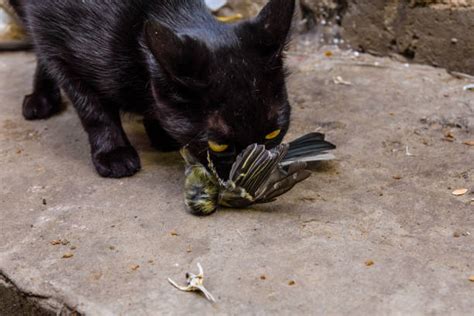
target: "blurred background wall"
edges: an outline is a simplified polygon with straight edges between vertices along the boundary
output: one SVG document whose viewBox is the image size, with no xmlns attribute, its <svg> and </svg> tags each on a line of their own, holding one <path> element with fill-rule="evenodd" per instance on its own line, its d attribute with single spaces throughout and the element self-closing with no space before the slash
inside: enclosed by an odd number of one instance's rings
<svg viewBox="0 0 474 316">
<path fill-rule="evenodd" d="M 300 32 L 308 32 L 316 34 L 315 38 L 326 44 L 334 44 L 355 49 L 360 51 L 383 56 L 389 55 L 408 62 L 423 63 L 446 68 L 452 71 L 474 74 L 474 0 L 300 0 L 300 6 L 301 14 L 298 23 Z M 255 15 L 267 1 L 263 0 L 228 0 L 227 5 L 220 10 L 222 14 L 230 14 L 237 11 L 246 17 Z"/>
<path fill-rule="evenodd" d="M 446 68 L 451 71 L 474 74 L 474 0 L 298 0 L 298 7 L 295 24 L 297 32 L 311 36 L 307 37 L 325 44 L 330 44 L 383 56 L 392 56 L 403 61 L 428 64 Z M 230 17 L 230 21 L 255 16 L 268 0 L 205 0 L 218 17 Z M 28 41 L 7 5 L 7 0 L 0 0 L 0 49 L 24 48 L 28 45 Z"/>
</svg>

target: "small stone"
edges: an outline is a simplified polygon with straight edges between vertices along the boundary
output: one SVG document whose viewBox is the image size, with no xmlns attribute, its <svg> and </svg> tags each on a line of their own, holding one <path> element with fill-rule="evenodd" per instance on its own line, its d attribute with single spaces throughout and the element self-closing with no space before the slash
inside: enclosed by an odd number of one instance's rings
<svg viewBox="0 0 474 316">
<path fill-rule="evenodd" d="M 72 246 L 71 245 L 70 250 L 75 250 L 78 248 L 76 246 Z"/>
<path fill-rule="evenodd" d="M 326 51 L 325 50 L 324 55 L 329 58 L 330 57 L 332 57 L 334 55 L 332 51 Z"/>
<path fill-rule="evenodd" d="M 61 240 L 53 240 L 49 242 L 51 243 L 49 244 L 54 245 L 60 245 L 62 243 Z"/>
<path fill-rule="evenodd" d="M 452 131 L 448 130 L 449 131 L 446 131 L 444 135 L 447 140 L 454 140 L 455 138 L 455 136 Z"/>
<path fill-rule="evenodd" d="M 454 232 L 453 235 L 454 238 L 460 238 L 461 236 L 462 235 L 458 232 Z"/>
<path fill-rule="evenodd" d="M 474 146 L 474 140 L 470 140 L 463 142 L 464 144 L 470 146 Z"/>
<path fill-rule="evenodd" d="M 42 203 L 45 207 L 47 204 L 47 203 L 46 199 L 44 199 L 43 198 Z"/>
<path fill-rule="evenodd" d="M 368 267 L 372 266 L 376 263 L 372 260 L 367 260 L 366 262 L 365 260 L 365 265 Z"/>
<path fill-rule="evenodd" d="M 456 38 L 452 38 L 451 41 L 452 44 L 457 44 L 458 43 L 458 39 Z"/>
<path fill-rule="evenodd" d="M 136 265 L 131 265 L 130 268 L 132 271 L 137 271 L 140 267 L 140 265 L 138 265 L 134 264 Z"/>
<path fill-rule="evenodd" d="M 261 275 L 260 278 L 260 280 L 266 280 L 267 279 L 265 275 Z"/>
<path fill-rule="evenodd" d="M 474 275 L 472 275 L 469 277 L 469 281 L 474 282 Z"/>
<path fill-rule="evenodd" d="M 401 180 L 403 178 L 399 175 L 395 175 L 394 177 L 393 175 L 393 179 L 397 180 Z"/>
<path fill-rule="evenodd" d="M 62 258 L 67 259 L 71 258 L 75 255 L 72 253 L 65 253 Z"/>
<path fill-rule="evenodd" d="M 70 241 L 66 240 L 68 239 L 64 239 L 62 240 L 61 241 L 62 246 L 63 245 L 67 245 L 70 244 Z"/>
<path fill-rule="evenodd" d="M 453 195 L 456 196 L 462 196 L 466 194 L 469 190 L 464 188 L 460 188 L 462 189 L 457 189 L 452 192 Z"/>
<path fill-rule="evenodd" d="M 103 275 L 101 272 L 94 272 L 96 273 L 92 273 L 91 276 L 94 281 L 97 281 L 101 279 Z"/>
<path fill-rule="evenodd" d="M 297 284 L 296 283 L 294 280 L 290 280 L 288 283 L 289 286 L 293 286 Z"/>
</svg>

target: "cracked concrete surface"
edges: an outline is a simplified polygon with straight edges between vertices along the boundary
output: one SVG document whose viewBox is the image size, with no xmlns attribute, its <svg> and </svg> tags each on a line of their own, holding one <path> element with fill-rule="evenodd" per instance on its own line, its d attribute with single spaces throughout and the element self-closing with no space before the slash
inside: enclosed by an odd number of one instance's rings
<svg viewBox="0 0 474 316">
<path fill-rule="evenodd" d="M 31 53 L 0 53 L 0 273 L 14 283 L 20 293 L 42 297 L 53 303 L 40 305 L 44 312 L 81 313 L 91 315 L 148 315 L 169 313 L 232 314 L 292 313 L 309 314 L 469 314 L 474 310 L 474 283 L 468 280 L 474 273 L 474 194 L 453 197 L 452 190 L 459 188 L 473 189 L 474 169 L 474 148 L 462 143 L 474 138 L 474 92 L 461 89 L 469 82 L 451 77 L 442 69 L 416 65 L 405 65 L 386 59 L 334 50 L 332 55 L 302 44 L 288 55 L 292 72 L 289 88 L 294 109 L 293 123 L 289 139 L 316 130 L 324 131 L 330 140 L 338 145 L 338 160 L 313 167 L 315 176 L 277 202 L 247 210 L 223 210 L 207 218 L 193 217 L 185 212 L 182 199 L 183 166 L 177 154 L 160 154 L 150 148 L 138 118 L 127 118 L 126 129 L 142 157 L 143 171 L 133 178 L 120 180 L 101 179 L 94 172 L 85 135 L 71 106 L 63 113 L 47 121 L 27 122 L 21 118 L 21 100 L 30 90 L 35 61 Z M 196 262 L 202 263 L 206 273 L 206 285 L 219 302 L 213 306 L 198 295 L 178 292 L 167 283 L 167 277 L 184 282 L 184 272 L 196 270 Z M 337 76 L 352 85 L 334 84 Z"/>
<path fill-rule="evenodd" d="M 74 311 L 63 304 L 52 298 L 36 295 L 20 289 L 10 280 L 0 274 L 0 315 L 33 315 L 38 316 L 67 315 L 71 315 Z"/>
</svg>

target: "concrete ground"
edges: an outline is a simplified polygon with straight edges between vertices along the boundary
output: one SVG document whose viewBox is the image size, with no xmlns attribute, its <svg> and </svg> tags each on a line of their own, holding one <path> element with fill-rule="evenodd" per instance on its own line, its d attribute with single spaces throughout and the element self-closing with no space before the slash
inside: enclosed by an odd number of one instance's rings
<svg viewBox="0 0 474 316">
<path fill-rule="evenodd" d="M 25 122 L 21 115 L 21 100 L 30 90 L 35 61 L 31 53 L 0 53 L 0 315 L 53 313 L 99 315 L 218 314 L 447 314 L 456 315 L 473 313 L 474 307 L 474 283 L 468 280 L 474 273 L 474 147 L 463 143 L 474 139 L 474 92 L 462 90 L 469 81 L 452 77 L 443 70 L 425 66 L 400 64 L 394 61 L 325 48 L 318 51 L 301 43 L 288 59 L 292 72 L 289 88 L 294 109 L 293 123 L 289 139 L 314 130 L 323 131 L 338 147 L 336 161 L 313 167 L 314 176 L 275 203 L 246 210 L 223 210 L 208 218 L 197 218 L 186 213 L 183 204 L 183 166 L 178 154 L 160 154 L 151 149 L 137 118 L 128 118 L 127 131 L 142 157 L 143 171 L 133 178 L 120 180 L 101 179 L 92 168 L 86 137 L 71 106 L 63 113 L 47 121 Z M 183 283 L 186 271 L 196 272 L 196 262 L 202 263 L 206 273 L 206 285 L 218 300 L 213 306 L 200 295 L 179 292 L 168 284 L 167 277 Z M 465 195 L 455 196 L 451 193 L 458 188 L 470 189 Z"/>
</svg>

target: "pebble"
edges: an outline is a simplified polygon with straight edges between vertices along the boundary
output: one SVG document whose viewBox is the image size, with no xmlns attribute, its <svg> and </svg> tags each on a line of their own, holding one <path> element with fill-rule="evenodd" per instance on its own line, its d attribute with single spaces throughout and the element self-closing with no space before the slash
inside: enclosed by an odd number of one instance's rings
<svg viewBox="0 0 474 316">
<path fill-rule="evenodd" d="M 452 192 L 453 195 L 456 196 L 461 196 L 465 195 L 468 191 L 468 189 L 462 188 L 461 189 L 457 189 Z"/>
</svg>

